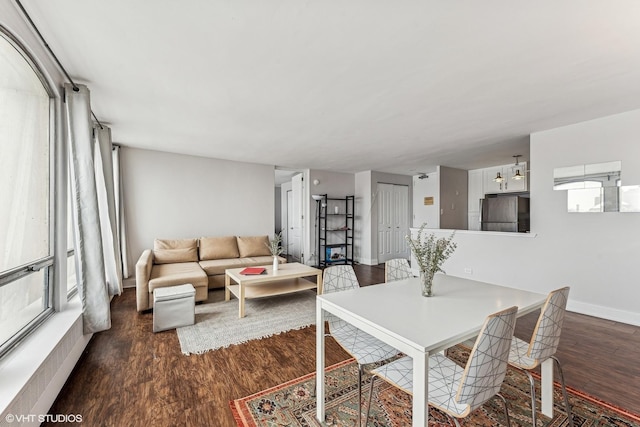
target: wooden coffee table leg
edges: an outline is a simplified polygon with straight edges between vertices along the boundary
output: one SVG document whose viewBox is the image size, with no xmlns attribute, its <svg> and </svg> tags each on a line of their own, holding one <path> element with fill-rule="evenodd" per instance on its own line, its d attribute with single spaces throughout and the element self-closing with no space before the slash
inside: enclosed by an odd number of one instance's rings
<svg viewBox="0 0 640 427">
<path fill-rule="evenodd" d="M 225 276 L 225 301 L 229 301 L 230 299 L 230 292 L 229 288 L 230 284 L 230 276 L 226 275 Z"/>
<path fill-rule="evenodd" d="M 317 294 L 320 295 L 322 294 L 323 288 L 322 277 L 322 273 L 319 273 L 315 276 L 317 276 Z"/>
<path fill-rule="evenodd" d="M 242 280 L 239 284 L 239 318 L 243 318 L 245 316 L 244 312 L 245 288 L 242 282 Z"/>
</svg>

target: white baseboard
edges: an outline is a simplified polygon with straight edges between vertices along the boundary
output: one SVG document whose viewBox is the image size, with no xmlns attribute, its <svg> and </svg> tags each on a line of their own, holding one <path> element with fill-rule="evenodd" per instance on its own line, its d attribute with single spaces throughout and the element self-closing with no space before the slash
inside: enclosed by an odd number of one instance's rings
<svg viewBox="0 0 640 427">
<path fill-rule="evenodd" d="M 567 310 L 578 313 L 600 318 L 632 325 L 636 326 L 640 326 L 640 313 L 636 312 L 632 312 L 615 309 L 601 306 L 573 301 L 570 299 L 567 305 Z"/>
<path fill-rule="evenodd" d="M 360 264 L 373 266 L 379 264 L 377 259 L 360 258 L 357 260 Z"/>
</svg>

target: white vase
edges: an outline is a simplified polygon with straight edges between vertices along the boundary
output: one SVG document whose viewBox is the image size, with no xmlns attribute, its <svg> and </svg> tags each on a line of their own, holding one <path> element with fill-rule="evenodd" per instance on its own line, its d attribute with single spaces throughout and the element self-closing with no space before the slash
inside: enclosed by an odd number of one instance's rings
<svg viewBox="0 0 640 427">
<path fill-rule="evenodd" d="M 273 259 L 273 272 L 277 272 L 278 271 L 279 261 L 277 256 L 274 256 Z"/>
</svg>

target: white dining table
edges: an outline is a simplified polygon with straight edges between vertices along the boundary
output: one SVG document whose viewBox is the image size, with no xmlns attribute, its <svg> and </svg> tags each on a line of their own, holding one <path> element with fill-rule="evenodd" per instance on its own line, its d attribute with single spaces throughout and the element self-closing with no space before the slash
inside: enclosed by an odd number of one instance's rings
<svg viewBox="0 0 640 427">
<path fill-rule="evenodd" d="M 419 279 L 415 278 L 316 296 L 316 355 L 317 419 L 323 423 L 325 419 L 325 339 L 324 330 L 325 312 L 329 312 L 382 341 L 392 346 L 413 359 L 413 426 L 428 427 L 428 382 L 429 356 L 476 336 L 488 315 L 514 305 L 518 307 L 518 318 L 542 307 L 547 295 L 441 274 L 434 277 L 433 296 L 424 298 L 421 294 Z M 542 367 L 542 412 L 549 417 L 553 415 L 553 362 L 550 358 Z"/>
</svg>

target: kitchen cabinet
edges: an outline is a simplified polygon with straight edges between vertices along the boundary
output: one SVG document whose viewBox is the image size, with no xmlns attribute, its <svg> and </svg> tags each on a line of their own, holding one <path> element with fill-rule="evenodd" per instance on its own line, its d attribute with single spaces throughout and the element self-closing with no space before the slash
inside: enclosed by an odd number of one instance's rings
<svg viewBox="0 0 640 427">
<path fill-rule="evenodd" d="M 526 162 L 521 162 L 517 167 L 513 164 L 482 169 L 484 176 L 484 194 L 493 194 L 511 192 L 524 192 L 528 190 L 526 167 Z M 503 179 L 503 182 L 496 182 L 495 179 L 499 172 Z M 522 179 L 512 179 L 518 170 L 521 176 L 522 174 Z"/>
</svg>

